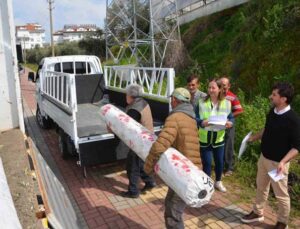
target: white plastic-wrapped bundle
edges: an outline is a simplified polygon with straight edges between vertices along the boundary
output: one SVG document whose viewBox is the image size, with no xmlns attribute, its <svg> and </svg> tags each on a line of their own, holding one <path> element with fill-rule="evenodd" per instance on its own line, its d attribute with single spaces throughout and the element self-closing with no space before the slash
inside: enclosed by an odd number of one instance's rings
<svg viewBox="0 0 300 229">
<path fill-rule="evenodd" d="M 208 176 L 177 150 L 173 148 L 168 148 L 161 156 L 154 169 L 155 171 L 165 183 L 177 193 L 188 206 L 195 207 L 200 207 L 203 205 L 208 203 L 214 191 L 212 179 Z M 111 104 L 107 104 L 101 108 L 101 113 L 105 121 L 112 131 L 144 161 L 149 153 L 151 147 L 157 138 L 158 137 L 126 114 Z"/>
</svg>

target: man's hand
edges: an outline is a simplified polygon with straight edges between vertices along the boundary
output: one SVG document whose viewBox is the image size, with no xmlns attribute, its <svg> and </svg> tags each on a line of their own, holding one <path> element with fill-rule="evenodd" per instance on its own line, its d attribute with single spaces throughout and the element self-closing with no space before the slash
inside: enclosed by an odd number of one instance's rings
<svg viewBox="0 0 300 229">
<path fill-rule="evenodd" d="M 151 174 L 155 171 L 149 166 L 147 166 L 149 165 L 145 163 L 144 166 L 144 172 L 149 175 L 153 175 Z"/>
<path fill-rule="evenodd" d="M 299 152 L 298 149 L 294 148 L 292 148 L 279 163 L 277 169 L 277 175 L 279 175 L 288 171 L 284 171 L 286 170 L 285 165 L 288 163 L 297 156 Z"/>
<path fill-rule="evenodd" d="M 233 125 L 234 124 L 230 121 L 226 121 L 225 127 L 228 129 L 232 127 Z"/>
<path fill-rule="evenodd" d="M 107 126 L 107 130 L 109 133 L 113 133 L 112 129 L 110 128 L 111 127 L 107 125 L 106 128 Z"/>
<path fill-rule="evenodd" d="M 206 120 L 203 120 L 201 125 L 204 127 L 210 126 L 209 125 L 207 118 Z"/>
<path fill-rule="evenodd" d="M 255 141 L 255 137 L 256 136 L 252 135 L 248 138 L 247 142 L 251 143 Z"/>
<path fill-rule="evenodd" d="M 261 139 L 263 135 L 264 131 L 264 129 L 262 129 L 262 130 L 255 134 L 250 136 L 248 140 L 247 141 L 248 143 L 252 143 L 253 142 Z"/>
<path fill-rule="evenodd" d="M 285 172 L 285 163 L 281 161 L 278 165 L 277 170 L 277 175 L 276 173 L 277 176 Z"/>
</svg>

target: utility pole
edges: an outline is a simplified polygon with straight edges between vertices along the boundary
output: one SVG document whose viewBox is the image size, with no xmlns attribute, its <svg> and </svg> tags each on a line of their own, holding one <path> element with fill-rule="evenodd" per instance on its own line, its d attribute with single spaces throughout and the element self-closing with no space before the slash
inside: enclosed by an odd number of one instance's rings
<svg viewBox="0 0 300 229">
<path fill-rule="evenodd" d="M 24 34 L 22 41 L 23 39 L 23 50 L 24 64 L 26 64 L 26 45 L 25 40 L 26 42 L 26 37 Z"/>
<path fill-rule="evenodd" d="M 154 22 L 153 17 L 153 15 L 152 0 L 149 0 L 149 5 L 150 21 L 150 29 L 151 45 L 152 61 L 152 65 L 155 69 L 156 65 L 155 48 L 155 46 L 154 31 L 153 20 Z"/>
<path fill-rule="evenodd" d="M 49 4 L 49 8 L 50 20 L 50 30 L 51 44 L 52 52 L 52 56 L 55 56 L 54 46 L 53 37 L 53 25 L 52 12 L 53 8 L 52 4 L 54 3 L 54 0 L 47 0 Z"/>
</svg>

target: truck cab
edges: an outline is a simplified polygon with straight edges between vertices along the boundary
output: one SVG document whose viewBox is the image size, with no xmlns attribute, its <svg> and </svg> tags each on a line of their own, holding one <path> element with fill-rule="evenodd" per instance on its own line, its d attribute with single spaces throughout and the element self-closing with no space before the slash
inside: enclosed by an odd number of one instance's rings
<svg viewBox="0 0 300 229">
<path fill-rule="evenodd" d="M 102 74 L 103 72 L 101 62 L 99 58 L 95 56 L 83 55 L 68 55 L 68 56 L 46 57 L 44 58 L 40 61 L 35 77 L 33 72 L 29 72 L 28 79 L 34 82 L 39 78 L 39 76 L 41 71 L 51 71 L 67 73 L 74 74 Z"/>
</svg>

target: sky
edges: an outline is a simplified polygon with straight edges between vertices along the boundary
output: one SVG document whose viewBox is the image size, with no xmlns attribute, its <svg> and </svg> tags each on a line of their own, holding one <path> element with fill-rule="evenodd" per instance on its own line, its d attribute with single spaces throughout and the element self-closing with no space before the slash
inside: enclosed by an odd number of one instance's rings
<svg viewBox="0 0 300 229">
<path fill-rule="evenodd" d="M 103 29 L 104 27 L 104 22 L 106 7 L 106 0 L 53 0 L 54 2 L 53 6 L 54 6 L 52 17 L 53 17 L 53 31 L 61 30 L 65 24 L 95 24 L 99 27 Z M 48 43 L 50 40 L 50 26 L 49 5 L 47 0 L 13 0 L 14 21 L 16 26 L 21 25 L 28 23 L 38 23 L 42 25 L 45 30 L 46 40 Z"/>
</svg>

